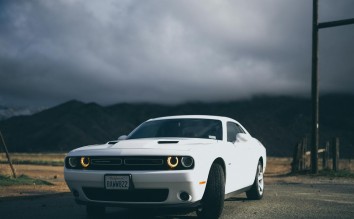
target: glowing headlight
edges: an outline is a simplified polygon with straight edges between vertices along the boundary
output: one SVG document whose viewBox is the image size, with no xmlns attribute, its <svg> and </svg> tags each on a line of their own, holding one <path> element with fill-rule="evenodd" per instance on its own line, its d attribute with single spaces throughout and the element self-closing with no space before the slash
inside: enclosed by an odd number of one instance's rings
<svg viewBox="0 0 354 219">
<path fill-rule="evenodd" d="M 178 162 L 178 157 L 168 157 L 167 159 L 167 163 L 170 168 L 174 168 L 178 166 L 179 160 Z"/>
<path fill-rule="evenodd" d="M 194 161 L 192 157 L 182 157 L 181 162 L 182 166 L 186 168 L 190 168 L 193 164 Z"/>
<path fill-rule="evenodd" d="M 74 168 L 76 168 L 77 167 L 79 163 L 79 159 L 76 157 L 69 157 L 68 160 L 69 167 Z"/>
<path fill-rule="evenodd" d="M 87 168 L 90 164 L 90 158 L 88 157 L 81 157 L 80 162 L 82 166 L 82 167 Z"/>
</svg>

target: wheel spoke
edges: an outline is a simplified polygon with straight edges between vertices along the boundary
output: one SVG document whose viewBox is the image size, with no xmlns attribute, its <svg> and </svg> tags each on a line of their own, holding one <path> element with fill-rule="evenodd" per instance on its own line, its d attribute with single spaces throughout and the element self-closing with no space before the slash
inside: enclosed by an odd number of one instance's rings
<svg viewBox="0 0 354 219">
<path fill-rule="evenodd" d="M 262 186 L 260 183 L 259 186 L 259 190 L 262 194 L 263 190 L 263 183 Z"/>
<path fill-rule="evenodd" d="M 262 181 L 258 183 L 259 189 L 259 191 L 263 191 L 264 185 L 263 181 Z"/>
<path fill-rule="evenodd" d="M 262 170 L 262 166 L 259 166 L 258 169 L 259 173 L 258 171 L 258 178 L 257 176 L 258 180 L 258 189 L 260 193 L 263 193 L 264 183 L 263 179 L 264 177 L 263 171 Z"/>
</svg>

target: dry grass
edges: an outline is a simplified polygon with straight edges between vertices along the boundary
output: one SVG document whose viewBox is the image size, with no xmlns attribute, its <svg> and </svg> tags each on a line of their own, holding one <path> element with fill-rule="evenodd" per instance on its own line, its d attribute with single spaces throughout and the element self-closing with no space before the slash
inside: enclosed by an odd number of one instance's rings
<svg viewBox="0 0 354 219">
<path fill-rule="evenodd" d="M 62 166 L 55 166 L 33 165 L 19 165 L 15 164 L 14 167 L 18 176 L 23 174 L 35 179 L 46 180 L 54 185 L 35 185 L 37 184 L 29 185 L 22 185 L 4 186 L 0 186 L 0 197 L 18 196 L 39 195 L 44 194 L 48 194 L 62 192 L 68 192 L 69 190 L 64 181 L 63 168 Z M 0 175 L 12 175 L 11 170 L 7 164 L 0 164 Z"/>
<path fill-rule="evenodd" d="M 324 171 L 319 174 L 315 175 L 291 175 L 291 168 L 292 158 L 267 157 L 267 168 L 265 174 L 265 180 L 266 184 L 281 183 L 304 183 L 308 184 L 329 183 L 335 183 L 339 184 L 346 183 L 354 184 L 353 174 L 354 172 L 354 162 L 348 159 L 341 159 L 339 163 L 339 170 L 345 170 L 337 174 L 330 171 Z M 319 159 L 318 165 L 320 170 L 322 170 L 322 159 Z M 310 170 L 310 162 L 309 159 L 306 163 L 306 168 Z M 332 161 L 329 162 L 329 167 L 332 167 Z"/>
<path fill-rule="evenodd" d="M 66 154 L 64 153 L 12 153 L 14 154 L 10 154 L 13 164 L 28 164 L 49 165 L 61 165 L 61 167 L 64 163 L 64 158 Z M 7 163 L 7 159 L 5 154 L 1 152 L 0 157 L 0 163 Z"/>
<path fill-rule="evenodd" d="M 15 164 L 28 164 L 51 165 L 57 165 L 64 166 L 64 159 L 66 155 L 65 153 L 14 153 L 10 155 L 14 165 Z M 276 175 L 289 173 L 291 170 L 291 166 L 292 158 L 284 157 L 267 157 L 267 169 L 266 173 L 270 175 Z M 339 165 L 339 169 L 344 170 L 348 170 L 354 173 L 354 160 L 348 159 L 341 159 Z M 7 159 L 4 153 L 0 153 L 0 163 L 5 164 L 7 163 Z M 310 158 L 311 157 L 307 156 L 306 161 L 306 168 L 310 169 Z M 322 170 L 322 160 L 323 159 L 319 158 L 319 169 Z M 333 161 L 329 160 L 329 166 L 332 167 L 332 162 Z"/>
<path fill-rule="evenodd" d="M 339 170 L 346 170 L 350 172 L 354 172 L 354 160 L 352 159 L 340 159 L 339 164 Z M 311 159 L 310 155 L 306 155 L 305 158 L 305 165 L 306 169 L 310 169 L 311 163 Z M 323 170 L 322 164 L 323 160 L 322 158 L 322 154 L 319 154 L 318 160 L 318 164 L 319 170 Z M 332 169 L 333 163 L 331 157 L 328 162 L 329 169 Z"/>
<path fill-rule="evenodd" d="M 291 172 L 291 168 L 292 158 L 267 157 L 267 167 L 266 174 L 269 175 L 280 175 L 287 174 Z M 354 160 L 348 159 L 340 159 L 339 165 L 339 169 L 341 170 L 345 170 L 350 172 L 354 172 Z M 306 162 L 306 169 L 310 169 L 310 157 L 307 157 Z M 322 160 L 323 159 L 319 158 L 318 163 L 319 170 L 323 170 L 322 165 Z M 332 164 L 332 160 L 329 160 L 328 164 L 331 170 Z"/>
<path fill-rule="evenodd" d="M 23 174 L 35 179 L 46 180 L 54 185 L 26 185 L 0 186 L 0 197 L 36 195 L 47 194 L 62 192 L 70 192 L 64 181 L 63 166 L 63 161 L 66 154 L 56 154 L 52 153 L 48 154 L 45 153 L 41 154 L 14 153 L 16 154 L 11 154 L 14 161 L 14 167 L 18 176 Z M 319 177 L 313 176 L 294 176 L 288 175 L 291 171 L 291 166 L 292 158 L 286 158 L 268 157 L 267 162 L 266 176 L 265 179 L 266 184 L 279 183 L 354 183 L 354 179 L 340 178 L 329 176 L 323 176 Z M 3 163 L 7 161 L 5 155 L 1 153 L 0 160 L 4 162 L 0 164 L 0 175 L 11 176 L 11 170 L 8 164 Z M 350 170 L 352 173 L 354 170 L 354 162 L 347 160 L 340 160 L 340 168 Z M 53 161 L 62 162 L 61 166 L 52 166 Z M 21 161 L 29 161 L 33 164 L 21 164 Z M 38 165 L 38 163 L 42 163 L 46 165 Z"/>
<path fill-rule="evenodd" d="M 291 165 L 292 159 L 290 158 L 268 157 L 267 160 L 266 172 L 264 173 L 267 175 L 282 175 L 287 174 L 291 172 Z"/>
</svg>

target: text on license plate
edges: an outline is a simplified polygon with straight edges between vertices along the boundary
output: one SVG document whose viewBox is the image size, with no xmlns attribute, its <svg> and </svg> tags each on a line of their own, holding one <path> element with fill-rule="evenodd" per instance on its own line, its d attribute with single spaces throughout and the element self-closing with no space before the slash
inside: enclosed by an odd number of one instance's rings
<svg viewBox="0 0 354 219">
<path fill-rule="evenodd" d="M 120 190 L 127 190 L 129 189 L 130 181 L 129 176 L 113 175 L 108 175 L 110 176 L 105 176 L 105 188 L 113 190 L 113 189 Z"/>
</svg>

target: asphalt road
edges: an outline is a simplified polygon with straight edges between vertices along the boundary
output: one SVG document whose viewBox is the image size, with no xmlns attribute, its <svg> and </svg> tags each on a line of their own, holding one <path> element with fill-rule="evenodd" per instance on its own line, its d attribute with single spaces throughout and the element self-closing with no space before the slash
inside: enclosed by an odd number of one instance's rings
<svg viewBox="0 0 354 219">
<path fill-rule="evenodd" d="M 274 185 L 267 185 L 265 195 L 263 199 L 259 201 L 248 201 L 243 194 L 225 201 L 225 206 L 221 219 L 242 218 L 341 218 L 354 218 L 354 185 L 344 184 L 276 184 Z M 53 195 L 42 197 L 34 197 L 7 199 L 0 199 L 0 219 L 14 219 L 19 218 L 32 219 L 47 218 L 54 219 L 65 218 L 82 219 L 86 218 L 85 208 L 75 204 L 71 194 L 67 193 L 63 194 Z M 106 219 L 116 218 L 123 218 L 136 219 L 141 218 L 164 219 L 197 219 L 196 214 L 192 213 L 184 215 L 152 216 L 148 217 L 145 211 L 136 211 L 113 208 L 107 208 Z"/>
</svg>

